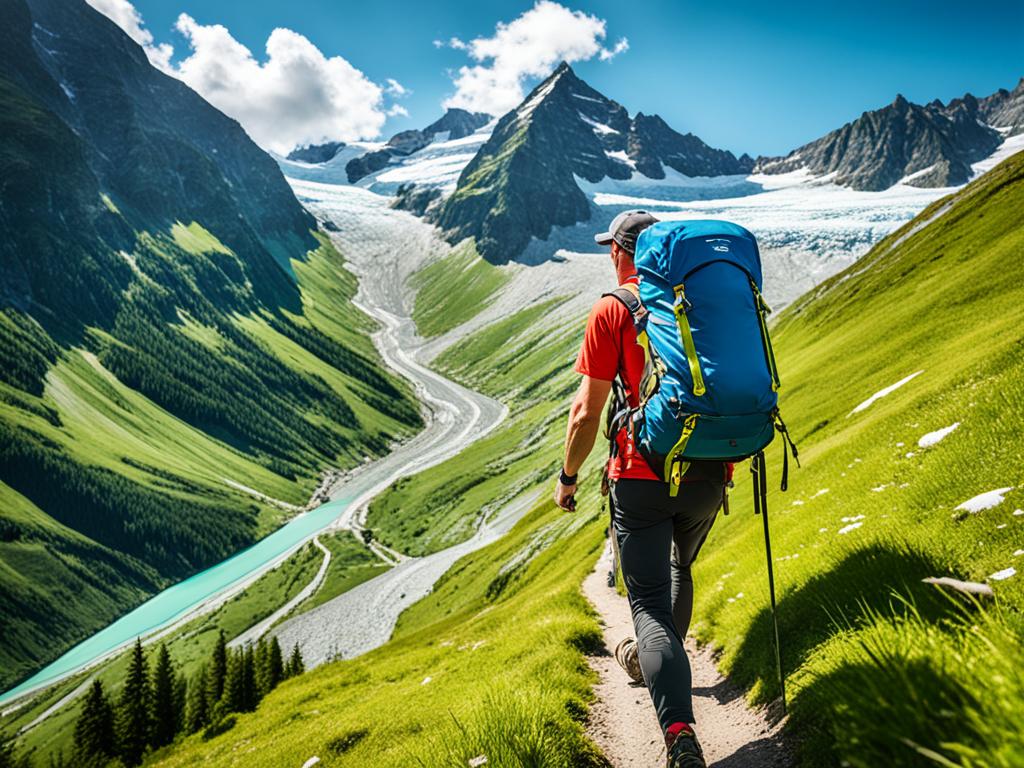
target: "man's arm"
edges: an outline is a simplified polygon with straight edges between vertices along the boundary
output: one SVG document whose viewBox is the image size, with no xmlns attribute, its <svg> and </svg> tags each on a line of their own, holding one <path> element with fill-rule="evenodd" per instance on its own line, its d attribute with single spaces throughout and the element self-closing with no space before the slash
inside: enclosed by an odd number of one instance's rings
<svg viewBox="0 0 1024 768">
<path fill-rule="evenodd" d="M 581 384 L 571 407 L 568 421 L 563 469 L 565 475 L 572 477 L 576 475 L 593 448 L 599 430 L 603 410 L 613 382 L 584 375 Z M 577 483 L 566 484 L 559 478 L 555 491 L 555 503 L 565 509 L 575 509 L 574 497 Z"/>
</svg>

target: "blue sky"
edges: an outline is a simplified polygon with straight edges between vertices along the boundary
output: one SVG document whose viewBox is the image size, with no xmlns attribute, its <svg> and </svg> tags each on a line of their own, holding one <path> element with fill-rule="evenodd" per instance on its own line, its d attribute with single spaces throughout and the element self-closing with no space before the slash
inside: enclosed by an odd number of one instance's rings
<svg viewBox="0 0 1024 768">
<path fill-rule="evenodd" d="M 867 0 L 857 3 L 799 2 L 660 2 L 591 0 L 563 5 L 606 23 L 602 45 L 609 50 L 624 36 L 629 48 L 605 62 L 596 55 L 573 63 L 575 71 L 596 88 L 634 112 L 660 113 L 676 130 L 693 132 L 714 146 L 754 154 L 781 154 L 891 100 L 900 92 L 913 101 L 946 100 L 969 91 L 979 95 L 1015 85 L 1024 72 L 1024 2 L 886 2 Z M 434 40 L 493 38 L 497 22 L 510 22 L 531 9 L 534 2 L 360 2 L 236 0 L 135 0 L 134 5 L 157 43 L 171 43 L 175 62 L 189 55 L 188 41 L 173 27 L 180 13 L 187 13 L 200 25 L 221 24 L 262 63 L 268 36 L 276 26 L 302 34 L 327 57 L 341 56 L 376 84 L 392 77 L 410 93 L 393 101 L 409 113 L 390 117 L 380 130 L 384 136 L 406 127 L 421 127 L 442 114 L 442 103 L 456 91 L 453 81 L 459 67 L 476 64 L 465 50 L 436 46 Z M 537 80 L 527 76 L 523 86 L 528 90 Z"/>
</svg>

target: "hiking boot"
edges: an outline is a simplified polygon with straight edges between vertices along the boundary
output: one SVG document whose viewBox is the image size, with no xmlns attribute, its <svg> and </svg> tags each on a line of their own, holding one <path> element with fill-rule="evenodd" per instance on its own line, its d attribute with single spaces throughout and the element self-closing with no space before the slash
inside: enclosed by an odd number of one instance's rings
<svg viewBox="0 0 1024 768">
<path fill-rule="evenodd" d="M 703 755 L 702 749 L 692 728 L 684 723 L 674 723 L 666 734 L 667 756 L 667 768 L 707 768 Z"/>
<path fill-rule="evenodd" d="M 634 682 L 639 683 L 645 683 L 639 661 L 637 644 L 634 638 L 630 637 L 622 640 L 616 647 L 614 654 L 616 660 Z"/>
</svg>

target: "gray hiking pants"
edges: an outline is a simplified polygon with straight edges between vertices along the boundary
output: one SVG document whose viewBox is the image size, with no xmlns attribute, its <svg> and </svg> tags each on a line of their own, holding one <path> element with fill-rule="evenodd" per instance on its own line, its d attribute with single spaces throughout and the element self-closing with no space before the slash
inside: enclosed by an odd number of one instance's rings
<svg viewBox="0 0 1024 768">
<path fill-rule="evenodd" d="M 724 483 L 705 480 L 683 483 L 676 498 L 670 497 L 667 483 L 650 480 L 625 479 L 617 481 L 611 491 L 613 522 L 623 576 L 629 599 L 638 646 L 640 665 L 663 731 L 676 722 L 693 723 L 690 664 L 682 644 L 692 616 L 693 592 L 691 566 L 708 534 L 723 500 Z"/>
</svg>

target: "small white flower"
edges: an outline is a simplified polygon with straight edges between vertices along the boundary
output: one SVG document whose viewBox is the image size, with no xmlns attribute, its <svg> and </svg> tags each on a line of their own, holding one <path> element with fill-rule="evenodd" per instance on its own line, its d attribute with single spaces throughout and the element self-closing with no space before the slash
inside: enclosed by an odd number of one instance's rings
<svg viewBox="0 0 1024 768">
<path fill-rule="evenodd" d="M 1012 577 L 1016 574 L 1016 569 L 1012 567 L 1007 568 L 992 574 L 988 577 L 991 580 L 1000 581 L 1008 579 Z"/>
<path fill-rule="evenodd" d="M 838 534 L 843 535 L 848 533 L 860 527 L 864 524 L 861 522 L 855 522 L 841 528 L 837 532 Z"/>
<path fill-rule="evenodd" d="M 302 768 L 310 768 L 320 762 L 320 758 L 318 756 L 314 756 L 310 758 L 303 764 Z"/>
<path fill-rule="evenodd" d="M 431 676 L 427 676 L 422 680 L 421 685 L 425 685 L 431 682 L 432 681 L 432 677 Z"/>
<path fill-rule="evenodd" d="M 478 768 L 484 765 L 489 761 L 485 755 L 479 755 L 479 756 L 469 759 L 468 764 L 469 768 Z"/>
</svg>

